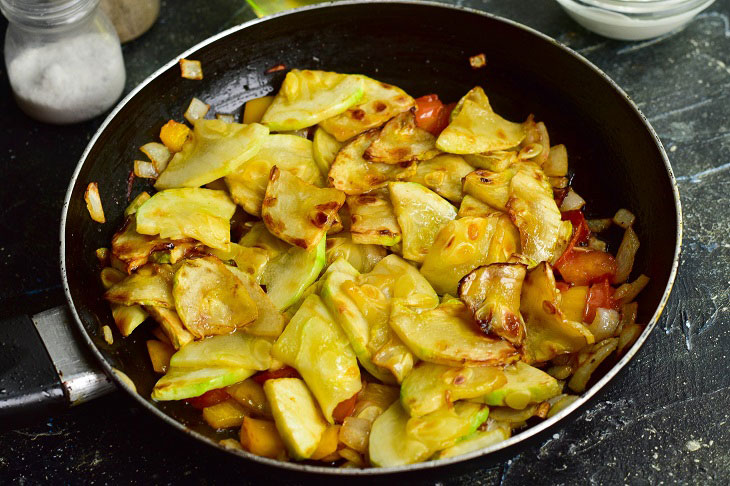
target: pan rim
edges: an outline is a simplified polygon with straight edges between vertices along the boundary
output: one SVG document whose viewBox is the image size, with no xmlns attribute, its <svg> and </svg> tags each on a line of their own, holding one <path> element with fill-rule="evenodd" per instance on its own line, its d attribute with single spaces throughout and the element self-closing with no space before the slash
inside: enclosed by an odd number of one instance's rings
<svg viewBox="0 0 730 486">
<path fill-rule="evenodd" d="M 400 0 L 344 0 L 307 6 L 252 20 L 222 31 L 185 50 L 148 76 L 119 102 L 102 123 L 88 143 L 71 177 L 63 203 L 60 230 L 60 252 L 61 274 L 64 293 L 74 321 L 84 340 L 108 376 L 143 407 L 176 429 L 220 450 L 272 467 L 286 469 L 294 472 L 336 476 L 368 477 L 426 470 L 448 466 L 472 460 L 511 447 L 546 431 L 587 403 L 623 369 L 639 350 L 653 330 L 666 306 L 678 272 L 683 232 L 682 210 L 677 181 L 665 150 L 655 130 L 627 93 L 599 68 L 572 49 L 552 38 L 530 27 L 494 14 L 462 6 L 449 5 L 432 1 Z M 646 129 L 652 137 L 663 162 L 672 187 L 677 225 L 675 250 L 672 265 L 665 288 L 659 303 L 642 334 L 622 358 L 597 382 L 574 402 L 556 415 L 515 435 L 507 440 L 489 447 L 451 458 L 393 467 L 360 469 L 339 469 L 330 467 L 279 461 L 254 455 L 245 451 L 239 451 L 226 448 L 200 433 L 192 430 L 155 407 L 124 382 L 97 348 L 87 331 L 75 307 L 67 275 L 66 248 L 66 225 L 72 194 L 83 166 L 101 134 L 126 104 L 151 82 L 188 55 L 231 34 L 262 22 L 306 11 L 362 4 L 405 5 L 454 10 L 480 16 L 510 25 L 553 45 L 585 65 L 604 80 L 617 92 L 640 119 Z"/>
</svg>

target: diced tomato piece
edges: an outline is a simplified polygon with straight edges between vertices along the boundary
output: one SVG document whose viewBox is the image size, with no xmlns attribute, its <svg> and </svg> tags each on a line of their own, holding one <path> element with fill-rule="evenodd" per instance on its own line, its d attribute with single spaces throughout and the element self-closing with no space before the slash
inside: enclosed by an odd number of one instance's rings
<svg viewBox="0 0 730 486">
<path fill-rule="evenodd" d="M 223 389 L 213 389 L 197 397 L 190 398 L 185 400 L 196 409 L 201 409 L 218 404 L 230 398 L 230 395 Z"/>
<path fill-rule="evenodd" d="M 583 322 L 591 323 L 595 319 L 597 308 L 617 308 L 619 304 L 612 299 L 614 290 L 610 285 L 608 279 L 604 279 L 599 282 L 595 283 L 590 287 L 587 295 L 586 304 L 583 317 Z"/>
<path fill-rule="evenodd" d="M 564 221 L 570 221 L 572 226 L 572 236 L 566 249 L 556 262 L 554 266 L 556 269 L 564 264 L 572 255 L 576 246 L 587 241 L 590 235 L 590 231 L 582 211 L 578 210 L 571 211 L 567 211 L 561 214 L 561 219 Z"/>
<path fill-rule="evenodd" d="M 354 411 L 358 394 L 356 392 L 352 397 L 341 402 L 334 409 L 332 414 L 333 418 L 336 423 L 343 423 L 344 419 L 351 415 Z"/>
<path fill-rule="evenodd" d="M 450 116 L 457 103 L 454 102 L 443 106 L 439 113 L 438 119 L 436 125 L 434 129 L 431 133 L 437 137 L 449 124 L 450 120 Z"/>
<path fill-rule="evenodd" d="M 271 371 L 269 370 L 261 372 L 253 376 L 253 380 L 262 385 L 266 381 L 270 379 L 285 378 L 300 378 L 300 375 L 297 370 L 289 366 L 285 366 L 279 369 Z"/>
<path fill-rule="evenodd" d="M 597 282 L 603 279 L 613 277 L 617 270 L 617 265 L 615 259 L 611 254 L 596 250 L 573 250 L 565 258 L 561 257 L 554 267 L 559 271 L 564 281 L 576 285 L 586 285 Z"/>
<path fill-rule="evenodd" d="M 564 292 L 570 289 L 571 285 L 568 283 L 562 281 L 558 281 L 557 283 L 556 281 L 556 287 L 560 292 Z"/>
<path fill-rule="evenodd" d="M 436 94 L 431 94 L 416 99 L 416 109 L 415 113 L 416 123 L 419 127 L 430 132 L 436 136 L 440 132 L 439 127 L 441 122 L 440 119 L 442 110 L 444 112 L 444 106 Z"/>
</svg>

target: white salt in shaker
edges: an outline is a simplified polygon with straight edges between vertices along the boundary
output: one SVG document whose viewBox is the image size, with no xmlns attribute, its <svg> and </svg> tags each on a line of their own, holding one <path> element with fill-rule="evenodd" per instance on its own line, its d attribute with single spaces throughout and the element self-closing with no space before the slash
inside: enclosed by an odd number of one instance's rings
<svg viewBox="0 0 730 486">
<path fill-rule="evenodd" d="M 9 21 L 5 42 L 5 61 L 10 83 L 19 106 L 30 116 L 42 121 L 57 124 L 75 123 L 93 118 L 110 108 L 122 93 L 125 81 L 125 70 L 119 40 L 112 24 L 98 7 L 100 0 L 0 0 L 0 9 Z"/>
</svg>

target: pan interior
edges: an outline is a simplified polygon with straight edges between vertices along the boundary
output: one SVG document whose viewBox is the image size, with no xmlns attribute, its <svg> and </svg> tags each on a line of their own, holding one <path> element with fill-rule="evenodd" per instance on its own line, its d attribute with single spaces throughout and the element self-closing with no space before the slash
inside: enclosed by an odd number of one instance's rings
<svg viewBox="0 0 730 486">
<path fill-rule="evenodd" d="M 511 23 L 464 10 L 424 4 L 372 3 L 366 4 L 340 4 L 295 12 L 237 29 L 185 55 L 202 62 L 205 78 L 201 81 L 182 80 L 177 64 L 170 64 L 126 102 L 104 126 L 88 150 L 70 190 L 63 236 L 65 243 L 64 261 L 70 299 L 88 336 L 108 366 L 121 370 L 133 380 L 143 400 L 192 429 L 214 439 L 220 438 L 201 422 L 199 413 L 177 403 L 156 404 L 147 398 L 157 377 L 151 368 L 144 343 L 152 326 L 139 328 L 129 339 L 117 338 L 111 346 L 104 341 L 100 328 L 113 322 L 99 282 L 99 265 L 94 252 L 98 247 L 108 247 L 114 231 L 121 226 L 127 195 L 128 176 L 141 144 L 157 140 L 160 128 L 169 118 L 179 120 L 193 96 L 212 104 L 211 112 L 239 114 L 245 101 L 271 93 L 280 85 L 286 71 L 266 74 L 267 69 L 282 63 L 288 68 L 305 68 L 364 74 L 401 87 L 414 97 L 436 92 L 444 102 L 455 101 L 476 84 L 484 87 L 496 111 L 511 120 L 522 121 L 531 113 L 547 125 L 552 143 L 567 145 L 575 189 L 588 201 L 589 216 L 609 217 L 622 206 L 637 214 L 637 232 L 642 243 L 634 270 L 649 275 L 652 281 L 639 300 L 639 322 L 648 322 L 660 303 L 671 278 L 677 240 L 678 222 L 672 183 L 657 141 L 635 109 L 615 87 L 587 63 L 555 43 Z M 100 225 L 89 219 L 83 198 L 87 183 L 98 182 L 108 223 Z M 486 68 L 473 70 L 468 57 L 481 53 L 486 54 Z M 131 196 L 151 188 L 146 181 L 135 180 Z"/>
</svg>

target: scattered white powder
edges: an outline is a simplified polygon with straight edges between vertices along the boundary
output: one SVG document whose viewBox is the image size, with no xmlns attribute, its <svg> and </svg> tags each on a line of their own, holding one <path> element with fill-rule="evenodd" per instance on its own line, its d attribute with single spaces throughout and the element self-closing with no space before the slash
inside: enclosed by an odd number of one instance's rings
<svg viewBox="0 0 730 486">
<path fill-rule="evenodd" d="M 125 71 L 119 43 L 112 37 L 94 33 L 80 35 L 72 38 L 23 50 L 9 63 L 8 73 L 17 101 L 23 110 L 31 116 L 42 121 L 59 124 L 72 123 L 89 119 L 107 110 L 121 95 L 125 81 Z"/>
</svg>

